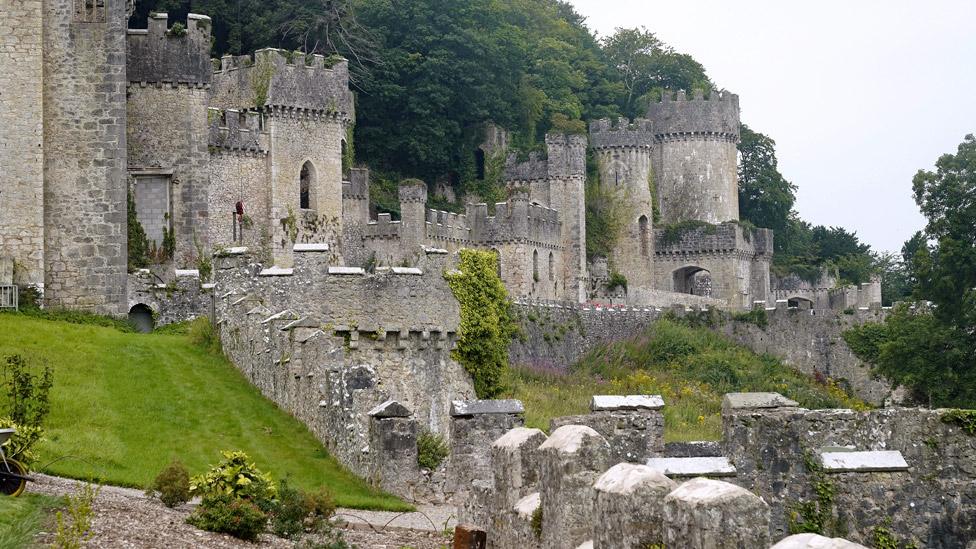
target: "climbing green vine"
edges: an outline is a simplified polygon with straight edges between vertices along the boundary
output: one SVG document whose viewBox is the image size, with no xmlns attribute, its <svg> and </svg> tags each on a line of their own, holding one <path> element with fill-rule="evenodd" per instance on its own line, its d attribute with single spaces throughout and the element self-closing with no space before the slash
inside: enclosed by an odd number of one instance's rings
<svg viewBox="0 0 976 549">
<path fill-rule="evenodd" d="M 960 425 L 959 426 L 970 435 L 976 435 L 976 410 L 971 410 L 953 409 L 942 414 L 941 419 L 943 423 Z"/>
<path fill-rule="evenodd" d="M 493 398 L 502 392 L 501 378 L 508 363 L 508 347 L 517 330 L 506 290 L 497 272 L 497 257 L 491 251 L 461 250 L 459 268 L 444 275 L 453 293 L 460 305 L 460 318 L 459 340 L 453 356 L 471 375 L 479 398 Z"/>
<path fill-rule="evenodd" d="M 789 508 L 788 514 L 789 526 L 791 534 L 808 533 L 814 533 L 827 536 L 840 535 L 843 529 L 838 519 L 834 515 L 835 486 L 827 479 L 825 474 L 810 452 L 804 452 L 804 463 L 811 479 L 811 487 L 816 496 L 815 500 L 799 502 Z"/>
</svg>

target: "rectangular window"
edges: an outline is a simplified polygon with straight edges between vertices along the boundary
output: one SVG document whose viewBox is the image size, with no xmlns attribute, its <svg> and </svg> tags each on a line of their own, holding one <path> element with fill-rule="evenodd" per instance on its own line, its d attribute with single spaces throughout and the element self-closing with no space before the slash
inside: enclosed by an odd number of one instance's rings
<svg viewBox="0 0 976 549">
<path fill-rule="evenodd" d="M 170 177 L 164 175 L 136 176 L 133 193 L 137 217 L 151 245 L 155 242 L 155 247 L 160 250 L 163 248 L 164 238 L 164 233 L 171 230 L 170 187 Z"/>
<path fill-rule="evenodd" d="M 74 10 L 73 19 L 75 22 L 94 23 L 104 23 L 107 19 L 107 9 L 106 2 L 109 0 L 73 0 Z"/>
</svg>

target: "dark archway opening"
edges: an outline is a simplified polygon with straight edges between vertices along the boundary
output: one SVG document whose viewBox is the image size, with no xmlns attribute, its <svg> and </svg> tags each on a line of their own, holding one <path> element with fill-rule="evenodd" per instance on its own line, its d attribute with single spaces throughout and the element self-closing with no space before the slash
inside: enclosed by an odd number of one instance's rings
<svg viewBox="0 0 976 549">
<path fill-rule="evenodd" d="M 788 308 L 794 308 L 798 309 L 807 310 L 813 309 L 814 304 L 812 300 L 800 297 L 794 297 L 788 299 Z"/>
<path fill-rule="evenodd" d="M 711 275 L 709 271 L 700 267 L 694 266 L 689 266 L 674 271 L 673 276 L 673 290 L 678 293 L 682 293 L 706 297 L 711 297 L 712 293 L 711 279 Z"/>
<path fill-rule="evenodd" d="M 151 308 L 144 304 L 137 304 L 131 308 L 128 314 L 128 321 L 138 332 L 145 333 L 150 333 L 154 330 L 155 324 L 155 320 L 153 317 L 153 312 Z"/>
<path fill-rule="evenodd" d="M 314 173 L 314 168 L 310 162 L 305 162 L 301 168 L 300 179 L 300 202 L 299 207 L 302 209 L 311 209 L 311 190 L 313 185 Z"/>
<path fill-rule="evenodd" d="M 475 166 L 476 174 L 476 178 L 479 180 L 484 180 L 486 176 L 486 161 L 485 152 L 479 148 L 474 151 Z"/>
</svg>

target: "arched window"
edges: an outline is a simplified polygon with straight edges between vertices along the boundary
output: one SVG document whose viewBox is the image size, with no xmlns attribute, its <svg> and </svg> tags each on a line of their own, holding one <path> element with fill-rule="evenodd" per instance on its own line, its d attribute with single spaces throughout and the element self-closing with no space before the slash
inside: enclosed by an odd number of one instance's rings
<svg viewBox="0 0 976 549">
<path fill-rule="evenodd" d="M 646 215 L 641 215 L 638 221 L 639 225 L 639 234 L 641 255 L 646 257 L 649 253 L 649 244 L 650 232 L 648 219 Z"/>
<path fill-rule="evenodd" d="M 300 179 L 300 209 L 312 209 L 311 195 L 314 188 L 315 170 L 311 162 L 307 160 L 301 168 Z"/>
<path fill-rule="evenodd" d="M 554 254 L 550 251 L 548 259 L 548 275 L 549 281 L 554 281 L 555 277 L 555 273 Z"/>
<path fill-rule="evenodd" d="M 540 278 L 539 276 L 538 257 L 538 251 L 534 249 L 532 258 L 533 262 L 533 282 L 539 282 Z"/>
</svg>

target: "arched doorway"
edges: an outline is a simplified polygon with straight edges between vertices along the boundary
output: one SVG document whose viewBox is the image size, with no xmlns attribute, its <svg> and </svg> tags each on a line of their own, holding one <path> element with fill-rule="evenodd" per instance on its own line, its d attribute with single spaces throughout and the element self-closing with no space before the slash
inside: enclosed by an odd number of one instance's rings
<svg viewBox="0 0 976 549">
<path fill-rule="evenodd" d="M 155 327 L 155 322 L 152 309 L 146 305 L 141 303 L 132 307 L 128 314 L 128 321 L 138 332 L 145 333 L 151 333 Z"/>
<path fill-rule="evenodd" d="M 639 229 L 640 247 L 641 255 L 645 257 L 649 256 L 649 250 L 650 246 L 649 244 L 650 234 L 649 221 L 646 215 L 641 215 L 638 220 Z"/>
<path fill-rule="evenodd" d="M 812 300 L 802 297 L 798 296 L 794 296 L 787 300 L 788 304 L 788 308 L 794 308 L 804 310 L 808 310 L 813 309 L 814 303 Z"/>
<path fill-rule="evenodd" d="M 711 297 L 712 293 L 711 280 L 711 275 L 709 271 L 701 267 L 695 266 L 688 266 L 673 271 L 673 292 L 682 293 L 707 297 Z"/>
</svg>

